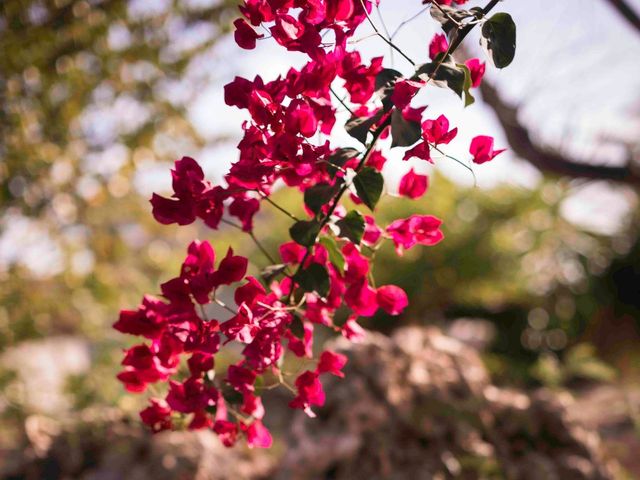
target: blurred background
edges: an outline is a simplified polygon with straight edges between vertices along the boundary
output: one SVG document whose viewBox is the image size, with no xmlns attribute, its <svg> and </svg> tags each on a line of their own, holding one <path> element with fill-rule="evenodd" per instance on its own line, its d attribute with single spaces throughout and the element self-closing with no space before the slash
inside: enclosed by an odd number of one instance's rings
<svg viewBox="0 0 640 480">
<path fill-rule="evenodd" d="M 211 181 L 220 181 L 235 156 L 243 114 L 223 104 L 222 86 L 238 75 L 271 79 L 305 60 L 263 40 L 255 51 L 239 51 L 228 32 L 237 14 L 235 1 L 196 0 L 3 0 L 0 4 L 0 423 L 0 473 L 7 478 L 28 477 L 18 466 L 39 456 L 34 431 L 46 430 L 49 420 L 90 422 L 90 411 L 112 409 L 134 419 L 142 400 L 126 393 L 115 378 L 122 350 L 131 340 L 110 329 L 120 309 L 137 306 L 139 299 L 177 271 L 189 240 L 206 237 L 220 250 L 231 244 L 257 260 L 253 274 L 264 266 L 250 241 L 232 231 L 155 225 L 148 202 L 151 192 L 169 189 L 171 162 L 186 154 L 199 160 Z M 432 325 L 478 350 L 493 385 L 531 391 L 541 388 L 572 393 L 591 430 L 599 432 L 628 478 L 640 478 L 637 452 L 640 447 L 640 209 L 640 3 L 636 0 L 532 0 L 525 2 L 507 0 L 498 6 L 513 15 L 519 31 L 516 61 L 504 72 L 489 68 L 475 105 L 464 110 L 455 95 L 430 89 L 414 102 L 429 104 L 428 115 L 446 114 L 461 131 L 449 153 L 464 160 L 470 138 L 477 134 L 495 135 L 497 146 L 510 149 L 491 163 L 475 169 L 476 180 L 455 162 L 439 159 L 434 168 L 401 162 L 398 152 L 390 152 L 387 167 L 388 191 L 379 207 L 380 224 L 418 211 L 443 217 L 446 240 L 436 247 L 410 250 L 399 262 L 390 248 L 379 253 L 375 270 L 379 282 L 402 285 L 413 301 L 402 318 L 374 317 L 365 326 L 388 335 L 406 325 Z M 427 62 L 427 43 L 437 28 L 427 12 L 401 27 L 393 40 L 416 61 Z M 421 201 L 407 201 L 393 195 L 398 179 L 411 165 L 430 174 L 430 191 Z M 383 1 L 376 21 L 391 32 L 425 7 L 415 0 Z M 273 252 L 286 237 L 288 219 L 267 208 L 257 217 L 257 234 Z M 369 38 L 358 43 L 367 57 L 386 53 L 385 65 L 410 72 L 378 38 Z M 296 193 L 280 191 L 277 200 L 295 211 L 301 202 Z M 474 35 L 466 43 L 465 56 L 483 56 Z M 336 144 L 349 144 L 352 140 L 336 126 Z M 31 448 L 22 463 L 7 454 Z"/>
</svg>

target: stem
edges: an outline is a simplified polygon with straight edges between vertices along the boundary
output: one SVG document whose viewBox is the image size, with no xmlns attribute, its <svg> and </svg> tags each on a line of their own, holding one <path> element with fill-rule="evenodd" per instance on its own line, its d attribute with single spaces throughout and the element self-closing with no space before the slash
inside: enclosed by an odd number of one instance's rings
<svg viewBox="0 0 640 480">
<path fill-rule="evenodd" d="M 391 120 L 390 111 L 387 117 L 381 125 L 374 131 L 372 140 L 355 170 L 356 173 L 360 171 L 372 153 L 374 148 L 383 132 L 390 124 Z M 454 52 L 460 45 L 462 41 L 474 27 L 475 23 L 466 26 L 461 30 L 460 34 L 449 47 L 447 51 L 438 64 L 435 70 L 428 80 L 431 80 L 446 57 Z M 334 198 L 332 203 L 327 213 L 320 222 L 319 233 L 324 228 L 349 186 L 345 183 Z M 369 16 L 363 0 L 359 0 L 368 20 L 375 32 L 414 65 L 416 64 L 391 42 L 381 35 L 372 21 Z M 307 247 L 306 252 L 293 277 L 294 277 L 300 272 L 311 253 L 312 247 Z M 486 15 L 500 0 L 492 0 L 482 9 L 482 15 Z M 288 296 L 287 303 L 291 303 L 296 283 L 292 281 L 291 290 Z M 469 167 L 455 158 L 451 157 L 473 172 Z"/>
<path fill-rule="evenodd" d="M 367 19 L 377 36 L 378 36 L 384 41 L 393 49 L 397 51 L 402 56 L 410 63 L 414 66 L 416 65 L 414 61 L 410 58 L 398 47 L 392 42 L 379 32 L 379 31 L 373 22 L 369 15 L 363 0 L 360 0 L 363 10 Z"/>
<path fill-rule="evenodd" d="M 476 23 L 472 23 L 467 25 L 461 30 L 459 34 L 454 40 L 450 46 L 449 50 L 451 54 L 456 50 L 464 39 L 474 27 Z M 482 10 L 482 16 L 484 16 L 492 10 L 501 0 L 491 0 Z"/>
<path fill-rule="evenodd" d="M 417 18 L 429 9 L 430 7 L 427 6 L 414 15 L 407 19 L 401 22 L 392 34 L 391 33 L 390 40 L 392 40 L 396 36 L 403 27 L 409 23 Z"/>
<path fill-rule="evenodd" d="M 330 86 L 330 91 L 333 95 L 346 110 L 353 116 L 355 116 L 355 114 L 353 111 L 335 91 L 332 86 L 331 88 Z"/>
<path fill-rule="evenodd" d="M 477 185 L 477 179 L 474 170 L 469 166 L 460 160 L 452 156 L 447 154 L 441 150 L 435 145 L 431 144 L 428 145 L 446 158 L 453 160 L 458 163 L 465 168 L 470 171 L 473 177 L 474 183 L 474 187 L 478 186 Z"/>
<path fill-rule="evenodd" d="M 459 29 L 462 28 L 462 25 L 452 17 L 436 2 L 432 2 L 432 6 L 435 6 L 445 17 L 456 25 Z"/>
<path fill-rule="evenodd" d="M 276 264 L 277 262 L 260 242 L 252 231 L 248 232 L 250 236 L 256 245 L 263 254 L 272 264 Z"/>
<path fill-rule="evenodd" d="M 215 303 L 231 313 L 232 313 L 237 316 L 238 312 L 233 309 L 220 300 L 218 299 L 217 299 L 214 295 L 213 300 Z"/>
<path fill-rule="evenodd" d="M 373 152 L 374 148 L 385 129 L 389 126 L 391 119 L 391 115 L 388 115 L 384 122 L 374 131 L 372 140 L 355 170 L 356 173 L 360 171 Z M 320 222 L 319 232 L 321 232 L 324 227 L 328 222 L 331 216 L 337 207 L 344 193 L 348 190 L 349 186 L 345 183 L 336 195 L 327 213 Z M 295 273 L 294 277 L 300 272 L 311 253 L 312 247 L 308 247 L 306 252 Z M 292 283 L 291 289 L 286 303 L 290 303 L 294 292 L 295 284 Z"/>
<path fill-rule="evenodd" d="M 447 50 L 438 63 L 436 67 L 423 86 L 425 86 L 434 78 L 445 59 L 452 55 L 472 29 L 473 29 L 477 22 L 473 22 L 468 24 L 461 30 L 459 34 L 449 46 Z M 491 0 L 482 10 L 478 17 L 479 18 L 484 16 L 502 0 Z M 415 74 L 414 78 L 418 76 Z"/>
<path fill-rule="evenodd" d="M 221 222 L 240 230 L 248 234 L 258 248 L 271 263 L 272 264 L 278 264 L 266 249 L 260 242 L 252 231 L 246 231 L 239 225 L 231 221 L 221 218 Z"/>
<path fill-rule="evenodd" d="M 269 198 L 265 193 L 258 190 L 258 192 L 262 197 L 265 200 L 277 209 L 279 210 L 293 220 L 297 222 L 300 220 L 291 213 L 279 205 Z"/>
<path fill-rule="evenodd" d="M 385 33 L 386 37 L 390 42 L 391 40 L 391 36 L 381 13 L 378 5 L 375 6 L 378 17 Z M 390 48 L 390 59 L 393 66 L 395 63 L 394 59 L 393 50 L 394 49 Z"/>
</svg>

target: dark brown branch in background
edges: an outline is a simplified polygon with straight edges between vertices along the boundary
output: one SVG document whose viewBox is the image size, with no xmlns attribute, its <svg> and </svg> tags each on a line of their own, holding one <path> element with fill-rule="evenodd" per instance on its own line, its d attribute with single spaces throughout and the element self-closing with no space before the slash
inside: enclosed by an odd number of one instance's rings
<svg viewBox="0 0 640 480">
<path fill-rule="evenodd" d="M 640 16 L 634 10 L 627 2 L 626 0 L 605 0 L 615 9 L 634 27 L 640 32 Z"/>
<path fill-rule="evenodd" d="M 607 180 L 640 186 L 640 169 L 632 164 L 631 159 L 625 166 L 607 166 L 602 163 L 594 164 L 578 162 L 565 156 L 560 152 L 544 148 L 532 140 L 528 129 L 518 120 L 518 108 L 507 103 L 493 86 L 485 79 L 482 83 L 480 88 L 484 102 L 493 109 L 506 135 L 511 150 L 516 154 L 544 172 L 576 178 L 596 180 Z"/>
</svg>

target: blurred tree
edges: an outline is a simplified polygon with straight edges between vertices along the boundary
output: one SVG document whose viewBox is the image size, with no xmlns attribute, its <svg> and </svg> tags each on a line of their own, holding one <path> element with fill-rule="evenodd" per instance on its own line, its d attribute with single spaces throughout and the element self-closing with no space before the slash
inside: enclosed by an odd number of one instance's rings
<svg viewBox="0 0 640 480">
<path fill-rule="evenodd" d="M 187 119 L 186 109 L 213 74 L 207 67 L 219 39 L 224 36 L 235 13 L 235 1 L 182 0 L 154 2 L 135 0 L 7 0 L 0 2 L 0 244 L 0 352 L 29 339 L 68 334 L 84 338 L 91 347 L 93 372 L 75 377 L 71 385 L 75 406 L 115 404 L 122 392 L 114 376 L 123 337 L 110 329 L 120 308 L 136 305 L 143 291 L 152 291 L 159 277 L 176 268 L 187 241 L 196 235 L 192 229 L 164 229 L 153 222 L 147 200 L 140 195 L 139 187 L 157 162 L 165 179 L 169 164 L 179 155 L 196 153 L 205 143 Z M 26 391 L 13 373 L 0 366 L 0 415 L 20 428 L 29 410 Z M 9 429 L 0 430 L 1 442 Z"/>
<path fill-rule="evenodd" d="M 146 202 L 138 195 L 133 184 L 135 171 L 154 162 L 172 160 L 179 154 L 196 151 L 204 143 L 185 116 L 185 108 L 212 74 L 202 65 L 229 24 L 232 1 L 190 1 L 148 2 L 128 0 L 85 1 L 81 0 L 5 0 L 0 5 L 0 197 L 3 212 L 0 227 L 4 265 L 0 290 L 0 347 L 30 337 L 65 332 L 102 330 L 120 305 L 135 303 L 134 294 L 145 289 L 171 257 L 171 244 L 152 226 Z"/>
</svg>

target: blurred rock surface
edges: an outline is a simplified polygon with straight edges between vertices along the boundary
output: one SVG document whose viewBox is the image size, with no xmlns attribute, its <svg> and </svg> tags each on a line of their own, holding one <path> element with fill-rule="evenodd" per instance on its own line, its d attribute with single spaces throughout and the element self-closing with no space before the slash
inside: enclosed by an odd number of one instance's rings
<svg viewBox="0 0 640 480">
<path fill-rule="evenodd" d="M 298 412 L 274 412 L 271 426 L 278 440 L 272 450 L 224 449 L 212 432 L 169 432 L 153 436 L 108 410 L 63 424 L 39 416 L 30 420 L 27 448 L 14 452 L 1 452 L 3 478 L 74 478 L 96 480 L 127 479 L 196 479 L 357 480 L 396 479 L 401 480 L 510 478 L 528 480 L 592 480 L 616 478 L 617 464 L 605 458 L 599 435 L 571 414 L 573 398 L 544 390 L 529 394 L 493 386 L 476 350 L 432 328 L 401 328 L 392 338 L 370 332 L 366 341 L 358 346 L 339 339 L 330 347 L 349 354 L 345 380 L 326 379 L 327 404 L 313 420 Z M 272 402 L 286 409 L 286 401 Z"/>
</svg>

